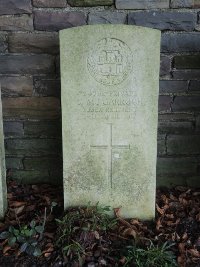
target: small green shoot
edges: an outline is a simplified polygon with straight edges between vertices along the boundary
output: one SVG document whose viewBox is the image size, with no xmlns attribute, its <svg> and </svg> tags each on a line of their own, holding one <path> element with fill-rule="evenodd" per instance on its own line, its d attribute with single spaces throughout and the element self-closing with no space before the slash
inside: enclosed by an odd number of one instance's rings
<svg viewBox="0 0 200 267">
<path fill-rule="evenodd" d="M 98 241 L 101 235 L 105 234 L 107 230 L 112 229 L 116 226 L 117 222 L 116 218 L 111 218 L 110 215 L 111 210 L 109 206 L 103 207 L 97 203 L 94 207 L 89 204 L 85 208 L 72 209 L 66 212 L 66 213 L 61 220 L 57 219 L 58 231 L 57 246 L 62 249 L 62 253 L 66 256 L 73 255 L 75 261 L 78 255 L 79 263 L 80 261 L 81 255 L 85 254 L 87 249 L 94 240 Z"/>
<path fill-rule="evenodd" d="M 129 267 L 133 266 L 140 267 L 176 267 L 177 265 L 175 256 L 171 250 L 171 247 L 175 244 L 168 244 L 168 242 L 166 242 L 161 246 L 156 246 L 151 242 L 149 247 L 146 248 L 148 249 L 133 247 L 129 247 L 128 250 L 128 254 L 126 257 L 126 262 L 124 266 Z"/>
</svg>

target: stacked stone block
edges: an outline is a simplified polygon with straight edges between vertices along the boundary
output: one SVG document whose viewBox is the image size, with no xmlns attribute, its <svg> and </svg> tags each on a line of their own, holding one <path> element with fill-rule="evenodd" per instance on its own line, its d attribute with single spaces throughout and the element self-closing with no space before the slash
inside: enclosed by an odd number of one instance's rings
<svg viewBox="0 0 200 267">
<path fill-rule="evenodd" d="M 0 81 L 2 89 L 6 156 L 6 162 L 9 176 L 22 182 L 31 183 L 45 182 L 56 183 L 62 183 L 62 163 L 60 93 L 59 46 L 58 31 L 62 29 L 84 25 L 101 24 L 125 24 L 149 27 L 162 30 L 160 81 L 158 145 L 157 185 L 172 185 L 177 184 L 198 186 L 200 177 L 199 169 L 200 165 L 200 0 L 74 0 L 1 0 L 0 7 Z"/>
</svg>

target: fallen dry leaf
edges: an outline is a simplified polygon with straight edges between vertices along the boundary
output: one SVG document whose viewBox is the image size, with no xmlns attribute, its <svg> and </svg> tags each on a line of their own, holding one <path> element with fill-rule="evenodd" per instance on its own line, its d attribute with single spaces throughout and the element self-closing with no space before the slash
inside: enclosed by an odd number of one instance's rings
<svg viewBox="0 0 200 267">
<path fill-rule="evenodd" d="M 178 246 L 180 253 L 183 254 L 185 253 L 185 243 L 179 243 Z"/>
<path fill-rule="evenodd" d="M 122 257 L 119 261 L 123 266 L 125 264 L 127 260 L 126 257 Z"/>
<path fill-rule="evenodd" d="M 3 250 L 3 254 L 6 254 L 10 249 L 11 251 L 11 247 L 7 245 L 5 246 L 4 246 Z"/>
<path fill-rule="evenodd" d="M 36 210 L 36 205 L 30 205 L 26 207 L 26 212 L 28 212 Z"/>
<path fill-rule="evenodd" d="M 48 258 L 49 257 L 51 256 L 51 252 L 47 252 L 49 253 L 44 253 L 44 257 Z"/>
<path fill-rule="evenodd" d="M 161 218 L 158 218 L 158 219 L 156 223 L 156 230 L 159 231 L 161 227 L 163 227 L 161 222 Z"/>
<path fill-rule="evenodd" d="M 17 208 L 22 206 L 26 204 L 26 202 L 15 201 L 11 201 L 10 203 L 10 207 Z"/>
<path fill-rule="evenodd" d="M 95 238 L 99 240 L 100 236 L 98 232 L 96 231 L 94 231 L 94 234 Z"/>
<path fill-rule="evenodd" d="M 184 255 L 180 255 L 182 256 L 178 256 L 177 261 L 180 267 L 185 267 L 186 265 L 186 259 Z"/>
<path fill-rule="evenodd" d="M 132 228 L 128 228 L 126 229 L 122 232 L 122 236 L 125 237 L 129 237 L 132 236 L 136 241 L 138 238 L 138 233 L 134 230 Z"/>
<path fill-rule="evenodd" d="M 165 209 L 160 208 L 158 205 L 159 204 L 156 204 L 156 208 L 158 212 L 162 215 L 165 213 Z"/>
<path fill-rule="evenodd" d="M 189 238 L 188 237 L 187 233 L 184 233 L 181 238 L 182 238 L 183 241 L 185 241 Z"/>
<path fill-rule="evenodd" d="M 200 258 L 200 252 L 196 249 L 189 249 L 188 251 L 193 257 L 197 257 Z"/>
<path fill-rule="evenodd" d="M 44 235 L 44 236 L 49 238 L 50 239 L 54 239 L 55 235 L 54 233 L 45 232 Z"/>
<path fill-rule="evenodd" d="M 14 209 L 15 214 L 18 215 L 23 212 L 23 211 L 25 207 L 25 204 L 24 206 L 20 206 L 20 207 Z"/>
</svg>

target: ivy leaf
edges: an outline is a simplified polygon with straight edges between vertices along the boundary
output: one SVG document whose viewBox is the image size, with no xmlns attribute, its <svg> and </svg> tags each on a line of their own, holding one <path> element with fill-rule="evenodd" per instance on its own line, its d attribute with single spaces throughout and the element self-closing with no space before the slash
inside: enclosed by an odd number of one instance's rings
<svg viewBox="0 0 200 267">
<path fill-rule="evenodd" d="M 25 236 L 30 237 L 31 235 L 31 234 L 30 230 L 27 229 L 25 230 L 24 231 Z"/>
<path fill-rule="evenodd" d="M 9 232 L 5 231 L 0 234 L 0 239 L 5 239 L 9 238 L 10 234 Z"/>
<path fill-rule="evenodd" d="M 30 224 L 30 227 L 33 228 L 34 228 L 36 224 L 35 220 L 32 220 Z"/>
<path fill-rule="evenodd" d="M 18 236 L 17 239 L 18 242 L 21 243 L 25 243 L 26 242 L 26 238 L 22 236 Z"/>
<path fill-rule="evenodd" d="M 35 229 L 38 233 L 42 234 L 44 231 L 44 227 L 41 225 L 37 226 L 36 225 Z"/>
<path fill-rule="evenodd" d="M 12 246 L 16 243 L 16 239 L 17 240 L 15 236 L 13 236 L 8 239 L 8 243 L 11 247 Z"/>
<path fill-rule="evenodd" d="M 40 248 L 36 247 L 33 254 L 35 257 L 41 256 L 42 252 L 41 252 Z"/>
<path fill-rule="evenodd" d="M 32 255 L 33 255 L 34 251 L 34 247 L 33 246 L 29 244 L 30 245 L 28 245 L 26 250 L 27 254 Z"/>
<path fill-rule="evenodd" d="M 20 248 L 21 253 L 22 252 L 25 252 L 28 246 L 28 245 L 27 241 L 26 243 L 23 243 Z"/>
<path fill-rule="evenodd" d="M 13 230 L 13 234 L 16 236 L 20 235 L 19 234 L 19 230 L 14 228 Z"/>
<path fill-rule="evenodd" d="M 36 247 L 38 243 L 37 240 L 35 240 L 30 243 L 33 247 Z"/>
<path fill-rule="evenodd" d="M 30 231 L 30 235 L 28 236 L 34 236 L 36 234 L 36 230 L 35 229 L 31 229 Z"/>
<path fill-rule="evenodd" d="M 12 233 L 14 232 L 15 228 L 12 226 L 9 227 L 9 232 Z"/>
</svg>

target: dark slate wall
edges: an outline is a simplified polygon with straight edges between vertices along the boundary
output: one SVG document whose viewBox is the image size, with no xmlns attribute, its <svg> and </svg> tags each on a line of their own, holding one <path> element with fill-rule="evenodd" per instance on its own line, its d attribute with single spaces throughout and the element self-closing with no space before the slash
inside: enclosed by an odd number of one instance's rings
<svg viewBox="0 0 200 267">
<path fill-rule="evenodd" d="M 51 182 L 55 183 L 62 182 L 62 161 L 60 95 L 59 53 L 58 33 L 60 29 L 89 24 L 118 23 L 150 27 L 162 30 L 159 112 L 158 145 L 157 185 L 172 185 L 177 184 L 198 186 L 200 177 L 200 0 L 73 0 L 44 0 L 1 0 L 0 5 L 0 81 L 2 89 L 6 156 L 6 162 L 9 175 L 22 182 L 36 183 L 41 182 Z"/>
</svg>

